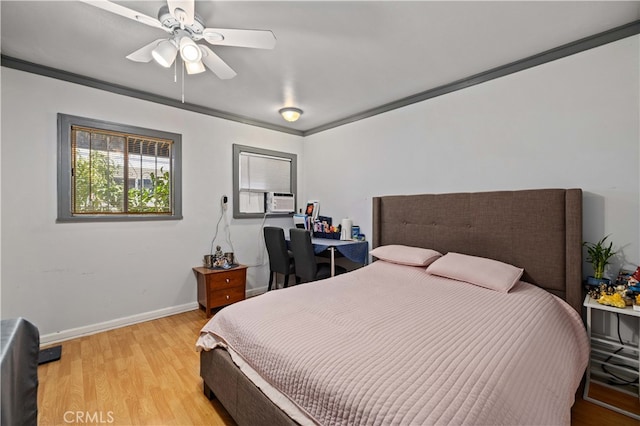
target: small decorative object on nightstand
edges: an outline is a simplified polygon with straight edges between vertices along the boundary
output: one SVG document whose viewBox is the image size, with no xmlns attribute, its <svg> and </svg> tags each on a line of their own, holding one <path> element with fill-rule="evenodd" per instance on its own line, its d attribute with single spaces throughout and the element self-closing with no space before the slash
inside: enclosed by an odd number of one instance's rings
<svg viewBox="0 0 640 426">
<path fill-rule="evenodd" d="M 587 248 L 587 255 L 586 262 L 591 263 L 594 270 L 594 275 L 588 277 L 587 282 L 588 285 L 598 285 L 602 283 L 610 284 L 610 280 L 603 276 L 606 265 L 609 263 L 609 259 L 618 252 L 613 250 L 613 243 L 611 242 L 606 247 L 605 242 L 609 236 L 608 234 L 596 243 L 583 242 L 583 246 Z"/>
<path fill-rule="evenodd" d="M 201 308 L 205 310 L 207 318 L 211 316 L 211 309 L 231 304 L 245 299 L 246 283 L 246 274 L 247 266 L 243 265 L 239 265 L 230 269 L 212 269 L 204 267 L 194 267 L 193 270 L 197 278 L 197 292 L 198 302 Z"/>
</svg>

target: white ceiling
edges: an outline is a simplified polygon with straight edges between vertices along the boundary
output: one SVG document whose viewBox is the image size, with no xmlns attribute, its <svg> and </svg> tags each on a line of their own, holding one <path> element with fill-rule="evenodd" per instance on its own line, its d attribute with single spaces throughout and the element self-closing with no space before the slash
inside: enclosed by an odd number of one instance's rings
<svg viewBox="0 0 640 426">
<path fill-rule="evenodd" d="M 315 129 L 402 99 L 640 19 L 640 1 L 576 1 L 489 2 L 381 1 L 218 1 L 198 0 L 196 10 L 208 27 L 270 29 L 278 40 L 274 51 L 221 46 L 211 48 L 238 73 L 232 80 L 221 80 L 209 72 L 185 77 L 185 102 L 233 116 L 303 132 Z M 0 5 L 2 55 L 181 101 L 181 84 L 173 81 L 174 68 L 166 69 L 154 63 L 136 63 L 125 59 L 126 55 L 167 34 L 162 31 L 77 1 L 2 1 Z M 117 1 L 122 5 L 154 17 L 164 1 Z M 284 106 L 297 106 L 305 111 L 299 122 L 288 124 L 276 112 Z"/>
</svg>

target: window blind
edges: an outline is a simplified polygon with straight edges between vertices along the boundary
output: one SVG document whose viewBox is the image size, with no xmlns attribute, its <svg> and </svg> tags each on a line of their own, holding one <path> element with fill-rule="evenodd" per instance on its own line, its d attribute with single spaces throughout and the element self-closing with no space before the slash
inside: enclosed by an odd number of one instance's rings
<svg viewBox="0 0 640 426">
<path fill-rule="evenodd" d="M 254 192 L 291 192 L 291 160 L 286 158 L 282 158 L 263 155 L 252 153 L 240 152 L 240 190 Z"/>
</svg>

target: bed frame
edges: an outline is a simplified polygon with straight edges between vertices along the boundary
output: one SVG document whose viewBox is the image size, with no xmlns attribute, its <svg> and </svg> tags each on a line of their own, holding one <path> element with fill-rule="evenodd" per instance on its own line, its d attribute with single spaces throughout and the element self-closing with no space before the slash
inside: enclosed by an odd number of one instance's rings
<svg viewBox="0 0 640 426">
<path fill-rule="evenodd" d="M 430 248 L 445 253 L 450 251 L 495 259 L 524 268 L 523 280 L 539 286 L 565 300 L 577 311 L 581 313 L 582 227 L 582 191 L 578 189 L 540 189 L 534 190 L 440 194 L 386 196 L 373 198 L 373 230 L 372 249 L 381 245 L 398 244 Z M 277 407 L 235 366 L 227 352 L 222 349 L 201 352 L 201 376 L 204 382 L 204 392 L 210 399 L 215 395 L 239 425 L 269 424 L 274 425 L 290 425 L 295 423 Z"/>
</svg>

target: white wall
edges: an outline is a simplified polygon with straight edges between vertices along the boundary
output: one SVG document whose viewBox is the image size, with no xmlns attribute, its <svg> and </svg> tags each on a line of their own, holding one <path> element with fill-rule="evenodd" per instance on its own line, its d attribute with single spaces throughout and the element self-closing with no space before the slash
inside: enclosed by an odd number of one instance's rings
<svg viewBox="0 0 640 426">
<path fill-rule="evenodd" d="M 304 185 L 307 197 L 321 199 L 321 213 L 338 219 L 348 216 L 361 226 L 369 240 L 371 232 L 371 198 L 378 195 L 578 187 L 584 190 L 584 240 L 596 241 L 608 233 L 623 255 L 613 266 L 615 273 L 621 264 L 628 268 L 639 265 L 640 227 L 640 168 L 638 163 L 640 140 L 639 54 L 640 36 L 634 36 L 623 40 L 482 84 L 307 137 L 304 142 Z M 585 265 L 585 275 L 591 273 L 590 265 Z"/>
<path fill-rule="evenodd" d="M 199 265 L 210 244 L 220 212 L 219 201 L 223 194 L 231 195 L 232 142 L 299 154 L 299 200 L 321 199 L 321 213 L 338 220 L 348 215 L 371 237 L 371 197 L 376 195 L 560 187 L 581 187 L 584 191 L 584 240 L 593 241 L 608 233 L 625 256 L 619 263 L 627 267 L 640 263 L 640 166 L 640 37 L 636 36 L 496 80 L 304 138 L 293 136 L 193 113 L 9 69 L 2 68 L 2 200 L 1 318 L 23 316 L 34 322 L 45 337 L 61 331 L 71 333 L 115 323 L 124 318 L 195 306 L 196 286 L 191 267 Z M 60 112 L 183 134 L 183 220 L 172 222 L 56 224 L 56 114 Z M 233 221 L 229 212 L 234 249 L 241 262 L 255 264 L 259 259 L 260 220 Z M 269 271 L 263 267 L 249 269 L 249 290 L 255 292 L 266 286 Z M 291 221 L 269 218 L 269 223 L 286 227 Z"/>
<path fill-rule="evenodd" d="M 151 312 L 195 308 L 196 282 L 191 267 L 202 265 L 202 256 L 208 253 L 216 222 L 221 217 L 220 200 L 223 194 L 232 195 L 232 144 L 236 143 L 294 153 L 302 155 L 302 138 L 152 103 L 10 69 L 2 68 L 2 318 L 22 316 L 35 323 L 43 335 L 110 322 Z M 182 134 L 183 174 L 183 221 L 168 221 L 113 223 L 56 223 L 56 116 L 58 112 Z M 230 206 L 228 216 L 235 253 L 241 262 L 254 265 L 261 258 L 258 245 L 261 220 L 233 220 Z M 248 277 L 249 292 L 268 285 L 268 268 L 249 268 Z M 227 252 L 222 221 L 218 241 Z M 278 223 L 278 219 L 269 219 L 270 223 Z"/>
</svg>

